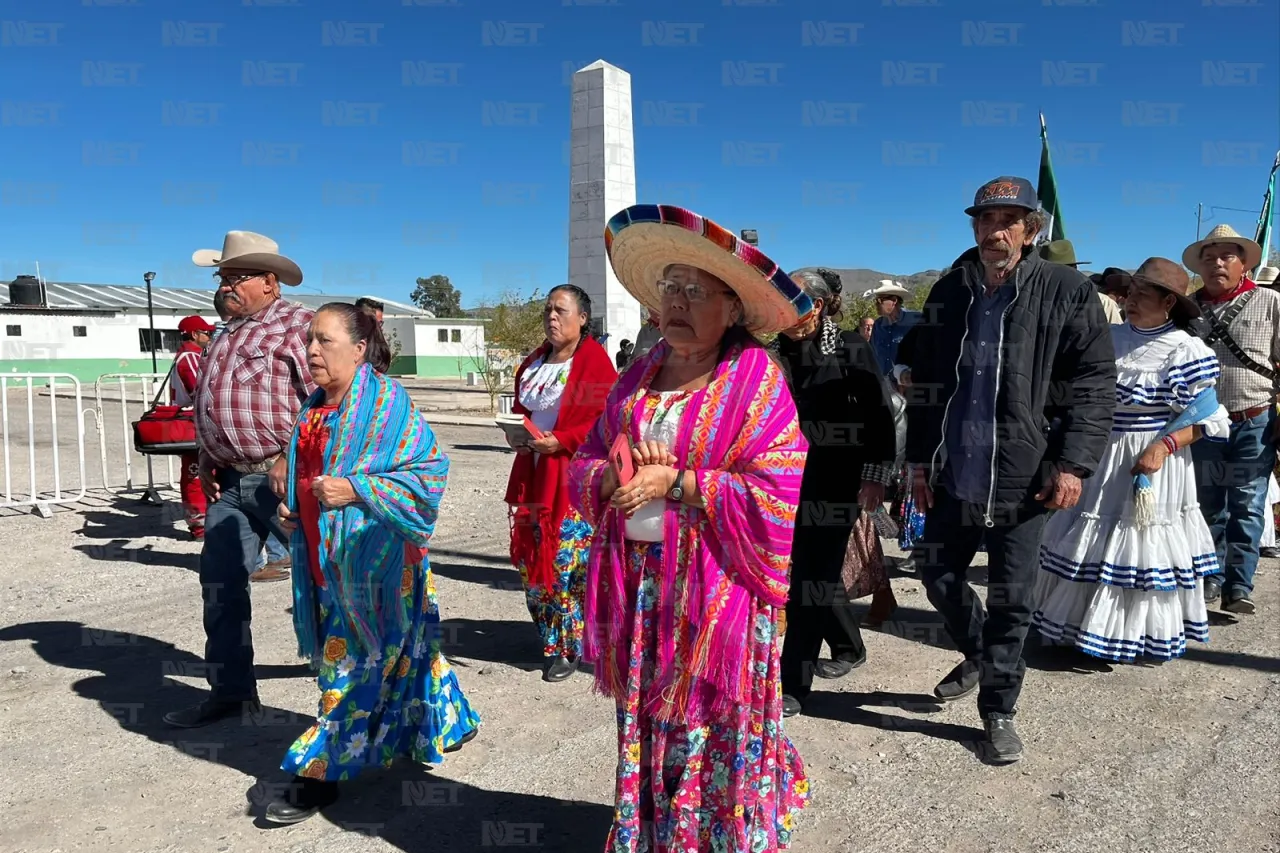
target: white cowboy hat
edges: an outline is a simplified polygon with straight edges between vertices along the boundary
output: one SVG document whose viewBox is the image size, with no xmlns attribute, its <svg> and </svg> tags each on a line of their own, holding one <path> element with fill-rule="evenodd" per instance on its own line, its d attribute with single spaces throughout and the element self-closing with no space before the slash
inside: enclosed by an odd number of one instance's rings
<svg viewBox="0 0 1280 853">
<path fill-rule="evenodd" d="M 895 282 L 891 280 L 881 280 L 879 284 L 875 289 L 864 292 L 863 298 L 878 298 L 882 296 L 896 296 L 903 300 L 908 299 L 911 295 L 910 291 Z"/>
<path fill-rule="evenodd" d="M 1228 225 L 1221 225 L 1216 227 L 1203 239 L 1189 245 L 1184 251 L 1182 258 L 1183 264 L 1188 268 L 1202 275 L 1200 256 L 1202 249 L 1209 245 L 1227 243 L 1241 246 L 1244 254 L 1242 259 L 1244 270 L 1253 270 L 1261 260 L 1261 248 L 1258 243 L 1239 234 Z"/>
<path fill-rule="evenodd" d="M 1255 283 L 1259 285 L 1274 285 L 1280 277 L 1280 268 L 1272 266 L 1263 266 L 1258 271 Z"/>
<path fill-rule="evenodd" d="M 811 299 L 772 259 L 714 222 L 682 208 L 665 205 L 641 204 L 626 208 L 612 217 L 605 228 L 606 251 L 620 284 L 645 307 L 657 313 L 662 305 L 657 284 L 670 264 L 689 265 L 712 274 L 724 281 L 742 301 L 745 327 L 754 334 L 765 335 L 793 327 L 814 308 Z"/>
<path fill-rule="evenodd" d="M 193 253 L 192 260 L 199 267 L 226 267 L 274 273 L 281 283 L 295 286 L 301 284 L 304 274 L 295 262 L 279 253 L 277 243 L 266 236 L 248 231 L 228 231 L 225 237 L 222 250 L 200 249 Z"/>
</svg>

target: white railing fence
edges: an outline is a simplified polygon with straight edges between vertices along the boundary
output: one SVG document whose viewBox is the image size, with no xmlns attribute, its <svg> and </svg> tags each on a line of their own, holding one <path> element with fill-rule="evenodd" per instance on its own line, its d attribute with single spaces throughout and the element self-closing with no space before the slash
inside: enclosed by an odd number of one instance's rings
<svg viewBox="0 0 1280 853">
<path fill-rule="evenodd" d="M 0 373 L 0 433 L 3 445 L 3 492 L 0 509 L 31 508 L 42 517 L 50 517 L 52 506 L 78 503 L 86 494 L 85 431 L 81 412 L 82 394 L 80 380 L 68 373 Z M 74 448 L 67 447 L 78 467 L 78 485 L 63 490 L 63 439 L 68 436 L 74 437 Z M 40 386 L 48 389 L 49 407 L 47 423 L 42 414 L 43 401 L 37 402 L 37 390 Z M 74 410 L 59 412 L 58 401 L 60 393 L 74 397 Z M 15 481 L 26 480 L 26 493 L 14 491 Z M 25 444 L 26 454 L 16 452 Z"/>
<path fill-rule="evenodd" d="M 175 490 L 180 488 L 174 472 L 180 466 L 174 456 L 164 456 L 162 479 L 157 483 L 157 469 L 161 464 L 151 456 L 138 455 L 133 447 L 133 422 L 141 418 L 150 406 L 160 383 L 166 377 L 165 373 L 117 373 L 100 375 L 94 385 L 94 408 L 84 410 L 84 414 L 92 416 L 97 433 L 103 489 L 114 492 L 139 493 L 156 503 L 162 502 L 157 489 L 163 487 Z M 136 462 L 145 462 L 145 482 L 140 475 L 135 477 Z M 107 411 L 107 403 L 118 403 L 118 411 Z"/>
</svg>

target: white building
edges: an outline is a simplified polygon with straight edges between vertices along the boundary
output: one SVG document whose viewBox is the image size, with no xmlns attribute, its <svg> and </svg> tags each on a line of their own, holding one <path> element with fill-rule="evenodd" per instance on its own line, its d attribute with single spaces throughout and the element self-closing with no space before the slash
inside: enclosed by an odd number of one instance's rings
<svg viewBox="0 0 1280 853">
<path fill-rule="evenodd" d="M 87 383 L 106 373 L 150 373 L 152 369 L 146 287 L 46 282 L 43 304 L 11 304 L 9 283 L 0 283 L 0 373 L 68 373 Z M 438 318 L 416 307 L 383 299 L 384 323 L 393 352 L 400 348 L 390 373 L 428 378 L 462 378 L 486 360 L 483 320 Z M 178 321 L 196 313 L 215 325 L 220 321 L 212 307 L 213 290 L 152 287 L 152 302 L 157 343 L 156 360 L 159 371 L 166 372 L 179 345 Z M 286 289 L 285 298 L 315 309 L 327 302 L 354 302 L 357 297 L 294 293 Z"/>
</svg>

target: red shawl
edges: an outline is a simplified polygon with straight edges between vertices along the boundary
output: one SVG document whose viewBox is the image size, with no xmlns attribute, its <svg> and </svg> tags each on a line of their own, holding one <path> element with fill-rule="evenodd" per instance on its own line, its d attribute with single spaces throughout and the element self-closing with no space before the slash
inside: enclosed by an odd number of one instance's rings
<svg viewBox="0 0 1280 853">
<path fill-rule="evenodd" d="M 584 336 L 574 354 L 553 433 L 561 445 L 559 452 L 542 456 L 535 467 L 535 454 L 518 455 L 512 467 L 505 499 L 510 506 L 511 534 L 510 554 L 513 564 L 525 567 L 529 584 L 550 587 L 556 575 L 554 563 L 559 544 L 561 525 L 569 508 L 568 474 L 570 461 L 603 411 L 609 393 L 617 378 L 616 368 L 605 349 L 592 338 Z M 515 376 L 516 400 L 513 412 L 528 416 L 531 412 L 519 403 L 519 389 L 525 372 L 535 361 L 549 353 L 550 343 L 544 343 L 522 363 Z"/>
</svg>

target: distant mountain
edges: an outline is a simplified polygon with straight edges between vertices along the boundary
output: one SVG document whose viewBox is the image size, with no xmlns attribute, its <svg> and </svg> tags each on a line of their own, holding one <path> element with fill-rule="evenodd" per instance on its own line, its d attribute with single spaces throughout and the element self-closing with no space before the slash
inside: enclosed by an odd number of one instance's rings
<svg viewBox="0 0 1280 853">
<path fill-rule="evenodd" d="M 889 279 L 895 281 L 913 292 L 930 288 L 946 271 L 942 270 L 927 270 L 907 275 L 887 273 L 863 268 L 854 269 L 827 267 L 839 275 L 842 281 L 846 297 L 853 299 L 860 298 L 864 292 L 876 288 L 882 280 Z M 817 269 L 817 267 L 804 267 L 805 270 Z"/>
</svg>

